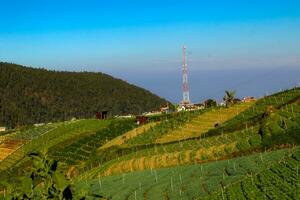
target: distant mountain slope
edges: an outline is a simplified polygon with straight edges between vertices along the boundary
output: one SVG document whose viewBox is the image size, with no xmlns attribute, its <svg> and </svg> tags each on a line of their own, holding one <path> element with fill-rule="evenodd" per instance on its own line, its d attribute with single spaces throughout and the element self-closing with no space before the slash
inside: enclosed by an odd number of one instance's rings
<svg viewBox="0 0 300 200">
<path fill-rule="evenodd" d="M 70 119 L 71 117 L 85 118 L 93 117 L 96 111 L 108 110 L 111 115 L 131 113 L 137 114 L 145 111 L 149 111 L 157 108 L 166 101 L 146 90 L 110 76 L 102 73 L 78 72 L 64 72 L 50 71 L 43 69 L 37 69 L 24 67 L 19 65 L 0 62 L 0 126 L 6 126 L 13 127 L 19 125 Z"/>
</svg>

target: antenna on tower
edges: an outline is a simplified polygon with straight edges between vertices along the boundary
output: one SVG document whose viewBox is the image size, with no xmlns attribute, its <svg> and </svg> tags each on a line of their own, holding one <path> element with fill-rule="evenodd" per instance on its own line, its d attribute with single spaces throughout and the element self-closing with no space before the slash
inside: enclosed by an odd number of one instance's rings
<svg viewBox="0 0 300 200">
<path fill-rule="evenodd" d="M 186 105 L 190 104 L 189 91 L 188 77 L 187 64 L 186 47 L 187 46 L 183 46 L 182 49 L 183 58 L 182 71 L 182 80 L 183 82 L 182 87 L 183 97 L 182 104 L 184 105 Z"/>
</svg>

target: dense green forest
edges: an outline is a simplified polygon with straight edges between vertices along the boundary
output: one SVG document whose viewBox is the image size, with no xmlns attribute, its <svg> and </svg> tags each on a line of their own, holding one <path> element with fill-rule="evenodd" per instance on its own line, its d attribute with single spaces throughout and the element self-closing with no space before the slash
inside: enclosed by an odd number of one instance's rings
<svg viewBox="0 0 300 200">
<path fill-rule="evenodd" d="M 65 72 L 51 71 L 26 67 L 14 64 L 0 62 L 0 126 L 13 127 L 28 124 L 39 123 L 53 121 L 68 120 L 74 117 L 79 118 L 89 118 L 94 116 L 97 111 L 108 110 L 110 115 L 123 114 L 131 113 L 136 114 L 156 109 L 167 101 L 146 90 L 110 76 L 102 73 L 80 72 Z"/>
</svg>

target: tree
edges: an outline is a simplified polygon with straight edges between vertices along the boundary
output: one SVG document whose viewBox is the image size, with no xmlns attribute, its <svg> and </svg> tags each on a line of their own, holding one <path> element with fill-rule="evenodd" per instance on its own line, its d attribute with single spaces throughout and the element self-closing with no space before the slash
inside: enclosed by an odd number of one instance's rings
<svg viewBox="0 0 300 200">
<path fill-rule="evenodd" d="M 30 68 L 12 64 L 0 62 L 0 126 L 4 126 L 10 128 L 38 123 L 52 122 L 69 120 L 73 118 L 89 118 L 94 117 L 95 112 L 108 111 L 110 115 L 137 114 L 158 109 L 163 104 L 167 101 L 159 97 L 146 90 L 110 76 L 102 73 L 74 72 L 59 72 Z"/>
<path fill-rule="evenodd" d="M 225 102 L 226 106 L 228 106 L 234 104 L 234 101 L 236 93 L 234 90 L 225 90 L 225 94 L 223 98 L 223 99 Z"/>
<path fill-rule="evenodd" d="M 217 102 L 213 99 L 208 99 L 204 101 L 204 104 L 205 108 L 208 108 L 217 106 Z"/>
</svg>

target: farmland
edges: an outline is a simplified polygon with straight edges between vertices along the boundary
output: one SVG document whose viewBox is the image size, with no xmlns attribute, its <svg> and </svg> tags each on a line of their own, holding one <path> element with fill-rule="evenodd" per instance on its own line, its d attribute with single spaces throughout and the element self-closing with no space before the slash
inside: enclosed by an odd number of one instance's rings
<svg viewBox="0 0 300 200">
<path fill-rule="evenodd" d="M 1 135 L 0 149 L 6 149 L 1 151 L 0 174 L 6 182 L 0 182 L 0 198 L 8 198 L 7 191 L 23 191 L 21 186 L 10 187 L 8 183 L 21 183 L 24 178 L 29 175 L 36 162 L 31 161 L 38 155 L 29 153 L 39 151 L 47 155 L 42 158 L 58 162 L 60 171 L 64 173 L 75 198 L 100 199 L 252 199 L 256 197 L 270 199 L 275 199 L 280 196 L 284 199 L 298 199 L 299 195 L 300 138 L 300 88 L 293 88 L 260 99 L 255 102 L 247 103 L 240 102 L 226 107 L 216 107 L 156 116 L 149 119 L 149 123 L 138 126 L 133 118 L 125 119 L 110 119 L 104 120 L 86 119 L 45 124 L 37 127 L 31 126 L 11 131 Z M 29 195 L 38 195 L 42 189 L 38 183 L 32 182 L 36 186 Z"/>
<path fill-rule="evenodd" d="M 225 188 L 229 189 L 242 181 L 247 181 L 247 177 L 255 177 L 271 168 L 277 168 L 278 163 L 282 163 L 291 159 L 292 155 L 300 153 L 299 149 L 288 149 L 269 152 L 259 153 L 249 156 L 245 156 L 233 159 L 226 160 L 203 164 L 197 164 L 185 166 L 181 166 L 170 168 L 146 170 L 141 172 L 125 173 L 117 176 L 99 177 L 87 182 L 81 181 L 83 182 L 78 183 L 78 187 L 88 184 L 86 187 L 90 188 L 89 194 L 90 196 L 101 195 L 111 199 L 162 199 L 166 198 L 175 199 L 193 199 L 207 197 L 216 193 Z M 115 188 L 119 188 L 120 192 L 115 194 Z M 292 174 L 296 175 L 295 170 Z M 289 174 L 282 174 L 286 176 Z"/>
</svg>

